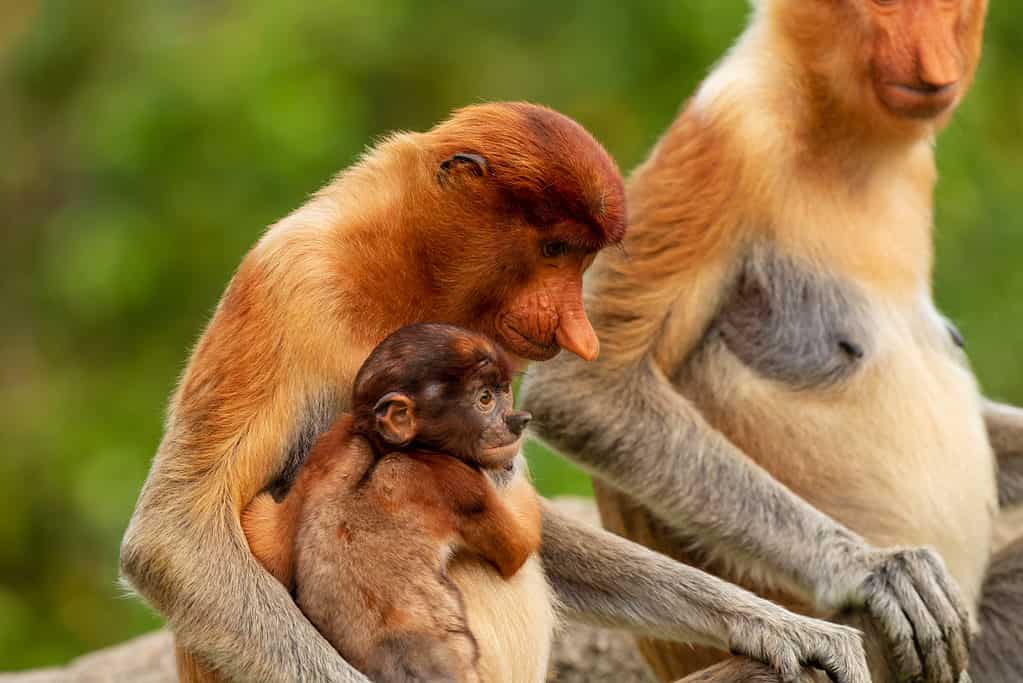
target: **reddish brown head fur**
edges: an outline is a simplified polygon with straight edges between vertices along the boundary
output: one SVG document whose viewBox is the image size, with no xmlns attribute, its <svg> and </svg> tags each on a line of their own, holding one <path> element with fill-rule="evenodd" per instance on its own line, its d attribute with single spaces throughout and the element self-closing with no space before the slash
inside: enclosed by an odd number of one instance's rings
<svg viewBox="0 0 1023 683">
<path fill-rule="evenodd" d="M 462 109 L 427 133 L 394 137 L 370 156 L 403 167 L 401 188 L 373 219 L 394 225 L 395 231 L 384 234 L 372 223 L 343 249 L 352 258 L 339 270 L 358 310 L 373 311 L 385 333 L 410 322 L 436 320 L 471 328 L 494 338 L 519 359 L 546 360 L 564 348 L 589 360 L 597 356 L 598 344 L 582 306 L 582 275 L 597 250 L 620 241 L 625 233 L 625 204 L 623 183 L 612 158 L 578 123 L 547 108 L 524 103 L 492 103 Z M 382 166 L 365 165 L 372 185 Z M 385 278 L 395 284 L 380 287 Z"/>
<path fill-rule="evenodd" d="M 545 107 L 524 103 L 490 103 L 461 109 L 431 131 L 438 165 L 454 154 L 469 151 L 487 160 L 485 173 L 492 183 L 492 199 L 499 203 L 495 207 L 542 231 L 566 222 L 583 230 L 569 230 L 566 239 L 591 252 L 618 242 L 625 234 L 625 203 L 624 190 L 616 164 L 599 143 L 576 121 Z"/>
</svg>

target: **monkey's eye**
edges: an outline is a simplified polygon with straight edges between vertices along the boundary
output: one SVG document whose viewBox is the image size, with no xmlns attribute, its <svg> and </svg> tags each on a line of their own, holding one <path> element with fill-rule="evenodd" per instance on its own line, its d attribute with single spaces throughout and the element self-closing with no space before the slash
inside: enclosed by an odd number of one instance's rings
<svg viewBox="0 0 1023 683">
<path fill-rule="evenodd" d="M 486 413 L 491 411 L 496 404 L 495 396 L 489 388 L 484 388 L 477 394 L 476 403 L 477 408 L 482 412 Z"/>
<path fill-rule="evenodd" d="M 543 243 L 542 248 L 541 247 L 542 255 L 546 258 L 555 258 L 566 254 L 569 250 L 569 245 L 563 241 L 550 241 Z"/>
</svg>

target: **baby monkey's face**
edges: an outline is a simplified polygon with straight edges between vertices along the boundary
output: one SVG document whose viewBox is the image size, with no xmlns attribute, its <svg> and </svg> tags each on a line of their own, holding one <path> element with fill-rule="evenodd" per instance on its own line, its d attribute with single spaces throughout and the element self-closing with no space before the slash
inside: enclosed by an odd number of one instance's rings
<svg viewBox="0 0 1023 683">
<path fill-rule="evenodd" d="M 496 468 L 508 464 L 517 454 L 530 413 L 515 410 L 511 388 L 512 364 L 507 354 L 487 337 L 466 329 L 439 323 L 422 323 L 404 327 L 391 334 L 373 350 L 357 374 L 352 399 L 353 431 L 370 439 L 379 453 L 397 450 L 426 450 L 445 453 L 479 467 Z"/>
<path fill-rule="evenodd" d="M 528 412 L 515 410 L 510 378 L 505 368 L 493 358 L 484 358 L 473 370 L 460 380 L 426 386 L 419 400 L 420 428 L 415 441 L 418 445 L 449 453 L 465 461 L 487 468 L 500 467 L 510 462 L 517 454 L 520 448 L 525 428 L 531 417 Z"/>
</svg>

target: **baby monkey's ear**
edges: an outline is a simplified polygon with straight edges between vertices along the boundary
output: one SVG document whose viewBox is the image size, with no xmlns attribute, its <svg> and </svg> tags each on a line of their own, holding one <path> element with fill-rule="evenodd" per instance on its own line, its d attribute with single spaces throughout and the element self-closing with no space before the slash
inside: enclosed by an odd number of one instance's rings
<svg viewBox="0 0 1023 683">
<path fill-rule="evenodd" d="M 415 438 L 417 429 L 415 414 L 415 403 L 412 398 L 401 392 L 391 392 L 382 397 L 375 405 L 374 410 L 376 429 L 383 440 L 392 446 L 399 447 L 407 445 Z"/>
</svg>

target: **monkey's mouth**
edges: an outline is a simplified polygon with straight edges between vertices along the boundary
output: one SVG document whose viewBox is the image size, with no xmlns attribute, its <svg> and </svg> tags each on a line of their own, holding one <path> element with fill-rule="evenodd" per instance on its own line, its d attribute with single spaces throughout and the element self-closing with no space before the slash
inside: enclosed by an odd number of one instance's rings
<svg viewBox="0 0 1023 683">
<path fill-rule="evenodd" d="M 897 116 L 916 119 L 927 119 L 935 117 L 946 111 L 955 104 L 959 93 L 958 82 L 942 86 L 932 86 L 898 83 L 882 83 L 877 86 L 877 93 L 884 106 Z"/>
<path fill-rule="evenodd" d="M 553 337 L 549 341 L 543 342 L 521 332 L 513 326 L 507 323 L 500 326 L 501 341 L 507 350 L 515 355 L 534 361 L 542 361 L 549 360 L 558 354 L 561 349 Z"/>
<path fill-rule="evenodd" d="M 490 468 L 499 467 L 504 465 L 514 459 L 520 451 L 525 439 L 525 436 L 521 436 L 514 441 L 514 442 L 504 445 L 481 450 L 480 464 L 485 467 Z"/>
</svg>

